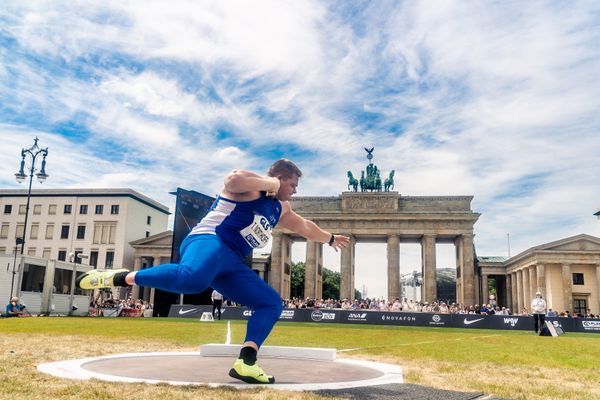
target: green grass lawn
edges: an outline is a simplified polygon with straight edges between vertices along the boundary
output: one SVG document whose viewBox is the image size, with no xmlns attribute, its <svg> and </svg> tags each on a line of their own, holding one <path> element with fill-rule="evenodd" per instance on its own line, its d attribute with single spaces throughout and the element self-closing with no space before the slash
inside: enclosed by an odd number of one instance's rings
<svg viewBox="0 0 600 400">
<path fill-rule="evenodd" d="M 265 345 L 275 345 L 337 348 L 339 357 L 349 357 L 393 363 L 403 366 L 405 382 L 453 390 L 486 392 L 503 398 L 541 399 L 600 399 L 600 335 L 572 333 L 557 338 L 536 336 L 531 332 L 463 329 L 298 323 L 278 323 Z M 175 351 L 192 350 L 205 343 L 224 343 L 227 330 L 227 321 L 201 323 L 194 319 L 140 318 L 23 318 L 0 320 L 0 373 L 4 378 L 16 371 L 32 381 L 31 390 L 36 390 L 36 382 L 43 381 L 54 389 L 54 398 L 123 398 L 115 388 L 128 391 L 135 387 L 153 397 L 166 390 L 168 398 L 241 398 L 318 398 L 311 394 L 282 394 L 268 390 L 257 390 L 241 394 L 228 389 L 180 388 L 162 386 L 101 383 L 91 392 L 86 391 L 84 384 L 37 374 L 35 365 L 43 362 L 135 351 Z M 16 386 L 5 379 L 0 381 L 0 398 L 15 399 L 46 398 L 33 396 L 25 386 Z M 245 321 L 231 321 L 232 343 L 242 343 L 245 331 Z M 77 394 L 70 393 L 68 388 L 79 387 Z"/>
</svg>

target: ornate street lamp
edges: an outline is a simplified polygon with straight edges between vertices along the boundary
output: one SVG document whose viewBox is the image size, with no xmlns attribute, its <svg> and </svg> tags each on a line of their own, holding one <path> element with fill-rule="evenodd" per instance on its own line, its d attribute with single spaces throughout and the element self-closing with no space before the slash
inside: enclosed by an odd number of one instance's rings
<svg viewBox="0 0 600 400">
<path fill-rule="evenodd" d="M 25 173 L 25 159 L 28 154 L 31 158 L 31 165 L 28 171 L 29 173 L 29 186 L 27 196 L 23 234 L 21 245 L 21 256 L 24 252 L 24 247 L 26 239 L 26 233 L 32 184 L 34 173 L 36 171 L 35 166 L 36 157 L 41 154 L 43 157 L 40 171 L 36 175 L 40 183 L 43 183 L 48 177 L 45 171 L 46 162 L 46 158 L 48 154 L 48 148 L 43 149 L 38 146 L 38 140 L 37 136 L 34 140 L 34 145 L 28 149 L 22 149 L 21 154 L 22 158 L 19 172 L 14 175 L 18 183 L 22 183 L 28 177 Z"/>
</svg>

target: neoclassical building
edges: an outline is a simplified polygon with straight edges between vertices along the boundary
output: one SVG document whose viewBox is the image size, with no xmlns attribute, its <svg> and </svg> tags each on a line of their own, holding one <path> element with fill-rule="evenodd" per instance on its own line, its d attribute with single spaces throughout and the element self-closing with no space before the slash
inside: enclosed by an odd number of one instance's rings
<svg viewBox="0 0 600 400">
<path fill-rule="evenodd" d="M 536 246 L 506 260 L 482 257 L 478 259 L 478 266 L 481 278 L 479 288 L 482 299 L 487 302 L 489 298 L 487 280 L 495 279 L 498 292 L 498 303 L 509 307 L 515 312 L 519 312 L 524 308 L 529 309 L 531 301 L 537 291 L 541 292 L 549 307 L 559 312 L 565 311 L 585 313 L 588 308 L 594 314 L 600 313 L 600 238 L 584 234 L 583 234 Z"/>
</svg>

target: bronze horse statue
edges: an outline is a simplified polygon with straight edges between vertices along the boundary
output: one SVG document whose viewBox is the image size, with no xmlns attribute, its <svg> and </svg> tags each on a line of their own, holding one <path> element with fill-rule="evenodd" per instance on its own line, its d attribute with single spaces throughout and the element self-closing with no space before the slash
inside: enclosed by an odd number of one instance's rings
<svg viewBox="0 0 600 400">
<path fill-rule="evenodd" d="M 384 191 L 388 192 L 390 189 L 390 187 L 392 191 L 394 188 L 394 181 L 393 179 L 395 171 L 393 170 L 389 173 L 389 177 L 384 181 Z"/>
<path fill-rule="evenodd" d="M 347 171 L 347 173 L 349 180 L 348 185 L 348 189 L 349 191 L 352 186 L 353 191 L 356 192 L 357 192 L 358 187 L 358 183 L 359 183 L 357 179 L 353 177 L 353 175 L 351 171 Z"/>
</svg>

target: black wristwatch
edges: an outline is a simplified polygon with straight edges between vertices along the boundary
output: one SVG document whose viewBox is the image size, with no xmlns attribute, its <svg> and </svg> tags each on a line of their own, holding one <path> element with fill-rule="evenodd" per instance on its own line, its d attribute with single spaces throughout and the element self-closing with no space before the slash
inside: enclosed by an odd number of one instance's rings
<svg viewBox="0 0 600 400">
<path fill-rule="evenodd" d="M 335 240 L 335 236 L 332 234 L 330 239 L 328 243 L 330 247 L 331 246 L 334 244 Z"/>
</svg>

